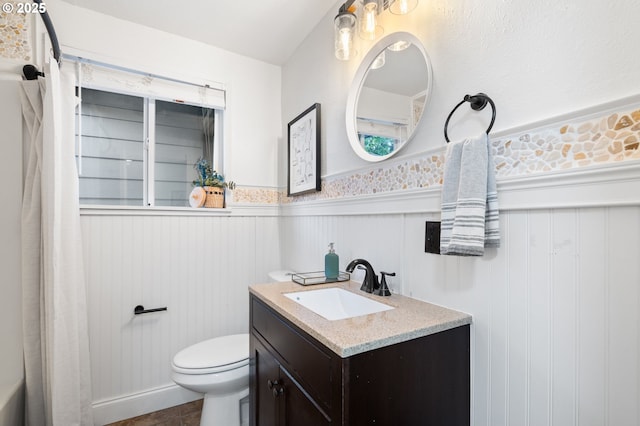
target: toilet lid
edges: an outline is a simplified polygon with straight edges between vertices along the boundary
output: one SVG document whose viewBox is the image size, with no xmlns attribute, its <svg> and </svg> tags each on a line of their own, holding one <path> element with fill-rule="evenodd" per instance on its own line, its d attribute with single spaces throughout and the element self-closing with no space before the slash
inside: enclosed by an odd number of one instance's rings
<svg viewBox="0 0 640 426">
<path fill-rule="evenodd" d="M 173 360 L 174 366 L 183 369 L 207 369 L 241 363 L 248 360 L 249 356 L 249 334 L 238 334 L 219 337 L 200 342 L 184 349 L 176 354 Z"/>
</svg>

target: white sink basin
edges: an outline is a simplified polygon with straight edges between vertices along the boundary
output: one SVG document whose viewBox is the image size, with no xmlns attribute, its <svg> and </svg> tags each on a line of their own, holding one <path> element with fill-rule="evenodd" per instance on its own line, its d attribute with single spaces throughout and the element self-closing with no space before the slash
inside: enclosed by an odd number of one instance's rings
<svg viewBox="0 0 640 426">
<path fill-rule="evenodd" d="M 355 317 L 384 311 L 394 309 L 393 307 L 353 293 L 339 288 L 326 288 L 322 289 L 289 293 L 283 295 L 298 303 L 308 309 L 329 320 L 337 320 Z"/>
</svg>

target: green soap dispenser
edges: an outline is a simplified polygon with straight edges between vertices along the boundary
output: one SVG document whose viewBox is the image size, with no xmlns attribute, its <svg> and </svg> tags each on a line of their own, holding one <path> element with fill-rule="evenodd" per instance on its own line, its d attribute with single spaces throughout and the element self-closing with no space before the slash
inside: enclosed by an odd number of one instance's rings
<svg viewBox="0 0 640 426">
<path fill-rule="evenodd" d="M 335 253 L 334 246 L 333 242 L 329 244 L 329 252 L 325 256 L 325 276 L 328 281 L 337 280 L 339 273 L 339 256 Z"/>
</svg>

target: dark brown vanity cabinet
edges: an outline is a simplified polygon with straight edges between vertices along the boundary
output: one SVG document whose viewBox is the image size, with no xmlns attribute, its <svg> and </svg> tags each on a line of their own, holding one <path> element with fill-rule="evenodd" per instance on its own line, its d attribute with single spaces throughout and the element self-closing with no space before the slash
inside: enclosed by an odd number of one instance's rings
<svg viewBox="0 0 640 426">
<path fill-rule="evenodd" d="M 442 332 L 342 358 L 269 307 L 252 294 L 251 299 L 250 387 L 251 426 L 287 425 L 292 426 L 337 425 L 352 426 L 376 424 L 392 426 L 435 425 L 457 426 L 470 424 L 470 390 L 469 325 L 462 326 Z"/>
<path fill-rule="evenodd" d="M 256 364 L 256 374 L 255 399 L 257 412 L 256 417 L 258 421 L 252 424 L 267 425 L 327 425 L 331 424 L 330 412 L 324 407 L 319 406 L 318 402 L 304 388 L 278 361 L 261 343 L 256 342 L 253 353 Z"/>
</svg>

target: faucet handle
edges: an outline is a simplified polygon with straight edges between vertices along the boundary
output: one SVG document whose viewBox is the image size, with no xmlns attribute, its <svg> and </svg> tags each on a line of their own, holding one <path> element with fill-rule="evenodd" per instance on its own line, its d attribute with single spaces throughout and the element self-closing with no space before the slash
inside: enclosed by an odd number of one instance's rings
<svg viewBox="0 0 640 426">
<path fill-rule="evenodd" d="M 395 272 L 390 273 L 382 271 L 381 270 L 380 276 L 381 274 L 381 279 L 380 286 L 375 292 L 376 295 L 385 296 L 390 296 L 391 294 L 386 281 L 386 276 L 396 276 Z"/>
</svg>

